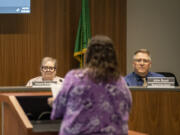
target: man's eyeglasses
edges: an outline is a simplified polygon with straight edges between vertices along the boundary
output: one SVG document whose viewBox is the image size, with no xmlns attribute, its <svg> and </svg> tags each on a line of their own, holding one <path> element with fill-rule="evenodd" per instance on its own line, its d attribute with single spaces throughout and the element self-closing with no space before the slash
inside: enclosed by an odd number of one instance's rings
<svg viewBox="0 0 180 135">
<path fill-rule="evenodd" d="M 144 63 L 149 63 L 151 61 L 148 59 L 135 59 L 135 62 L 139 63 L 143 62 Z"/>
<path fill-rule="evenodd" d="M 41 67 L 42 71 L 47 72 L 47 71 L 54 72 L 56 69 L 56 67 L 43 66 Z"/>
</svg>

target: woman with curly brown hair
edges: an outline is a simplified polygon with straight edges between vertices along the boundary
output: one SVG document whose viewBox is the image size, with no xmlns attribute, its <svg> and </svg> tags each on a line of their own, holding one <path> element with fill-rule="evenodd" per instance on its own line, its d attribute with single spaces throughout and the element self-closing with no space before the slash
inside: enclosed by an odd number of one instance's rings
<svg viewBox="0 0 180 135">
<path fill-rule="evenodd" d="M 51 115 L 51 119 L 55 119 L 60 118 L 62 119 L 59 135 L 128 135 L 128 117 L 132 102 L 131 94 L 123 78 L 120 74 L 118 69 L 118 65 L 112 40 L 106 36 L 94 36 L 90 41 L 87 50 L 85 60 L 85 66 L 83 69 L 73 70 L 66 75 L 62 89 L 55 100 L 53 104 L 53 109 Z"/>
</svg>

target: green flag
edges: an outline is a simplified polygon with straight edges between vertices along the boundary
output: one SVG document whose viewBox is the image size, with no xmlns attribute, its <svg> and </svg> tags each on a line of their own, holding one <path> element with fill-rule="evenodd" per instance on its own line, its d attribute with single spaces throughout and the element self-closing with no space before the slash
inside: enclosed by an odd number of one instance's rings
<svg viewBox="0 0 180 135">
<path fill-rule="evenodd" d="M 89 5 L 89 1 L 87 0 L 82 0 L 82 6 L 81 13 L 78 26 L 78 29 L 76 37 L 74 53 L 74 57 L 80 62 L 80 67 L 82 67 L 84 62 L 84 54 L 86 51 L 87 46 L 88 42 L 88 41 L 91 37 L 90 22 Z"/>
</svg>

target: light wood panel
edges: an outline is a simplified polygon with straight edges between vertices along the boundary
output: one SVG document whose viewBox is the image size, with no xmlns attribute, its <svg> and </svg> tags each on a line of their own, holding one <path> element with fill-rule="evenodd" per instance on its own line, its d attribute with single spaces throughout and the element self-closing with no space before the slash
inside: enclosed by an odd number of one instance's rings
<svg viewBox="0 0 180 135">
<path fill-rule="evenodd" d="M 31 14 L 19 15 L 0 15 L 0 76 L 0 86 L 4 86 L 25 85 L 28 80 L 33 77 L 40 75 L 39 68 L 41 59 L 45 56 L 50 56 L 56 58 L 58 61 L 58 75 L 64 77 L 65 74 L 70 70 L 78 67 L 78 63 L 73 57 L 74 46 L 79 18 L 81 9 L 81 0 L 31 0 L 31 6 L 32 10 Z M 126 72 L 126 0 L 90 0 L 90 9 L 91 19 L 92 35 L 99 34 L 104 34 L 110 36 L 114 40 L 121 71 L 124 75 Z"/>
</svg>

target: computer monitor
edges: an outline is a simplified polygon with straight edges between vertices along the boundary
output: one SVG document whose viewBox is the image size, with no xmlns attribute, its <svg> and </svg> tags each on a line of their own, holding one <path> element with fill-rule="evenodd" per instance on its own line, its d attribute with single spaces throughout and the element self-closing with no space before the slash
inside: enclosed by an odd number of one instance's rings
<svg viewBox="0 0 180 135">
<path fill-rule="evenodd" d="M 29 14 L 31 11 L 31 1 L 29 0 L 0 0 L 0 14 Z"/>
<path fill-rule="evenodd" d="M 47 101 L 48 97 L 51 97 L 49 96 L 16 96 L 17 99 L 22 108 L 26 114 L 28 116 L 29 120 L 50 120 L 51 107 L 48 105 Z"/>
<path fill-rule="evenodd" d="M 47 100 L 49 96 L 16 96 L 16 98 L 24 111 L 26 114 L 28 118 L 33 126 L 33 132 L 58 132 L 60 127 L 61 120 L 50 120 L 50 116 L 52 108 L 47 104 Z"/>
</svg>

